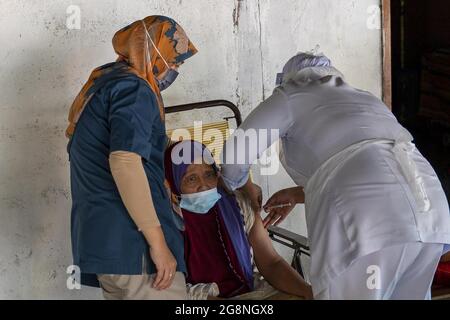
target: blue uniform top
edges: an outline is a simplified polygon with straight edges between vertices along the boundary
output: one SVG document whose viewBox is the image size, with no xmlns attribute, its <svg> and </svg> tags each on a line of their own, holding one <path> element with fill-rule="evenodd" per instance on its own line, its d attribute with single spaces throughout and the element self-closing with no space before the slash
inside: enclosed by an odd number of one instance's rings
<svg viewBox="0 0 450 320">
<path fill-rule="evenodd" d="M 150 258 L 148 244 L 128 213 L 122 201 L 109 167 L 109 154 L 114 151 L 129 151 L 140 155 L 149 182 L 153 202 L 167 243 L 177 262 L 177 271 L 186 272 L 182 235 L 176 226 L 168 195 L 164 186 L 164 153 L 167 142 L 165 125 L 161 118 L 155 94 L 144 80 L 132 74 L 113 74 L 109 73 L 99 89 L 95 93 L 87 104 L 77 124 L 75 132 L 68 146 L 70 165 L 72 199 L 71 226 L 72 247 L 74 264 L 80 267 L 82 284 L 98 286 L 96 274 L 123 274 L 134 275 L 146 272 L 150 274 L 157 271 Z"/>
</svg>

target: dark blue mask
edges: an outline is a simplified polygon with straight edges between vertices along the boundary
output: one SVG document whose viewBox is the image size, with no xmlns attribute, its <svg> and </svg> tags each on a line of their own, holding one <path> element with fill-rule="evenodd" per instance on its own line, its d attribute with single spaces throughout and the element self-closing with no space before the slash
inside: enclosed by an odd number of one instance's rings
<svg viewBox="0 0 450 320">
<path fill-rule="evenodd" d="M 174 82 L 177 77 L 179 73 L 174 69 L 169 69 L 166 73 L 163 79 L 155 79 L 157 80 L 157 84 L 161 92 L 162 91 L 166 89 Z"/>
</svg>

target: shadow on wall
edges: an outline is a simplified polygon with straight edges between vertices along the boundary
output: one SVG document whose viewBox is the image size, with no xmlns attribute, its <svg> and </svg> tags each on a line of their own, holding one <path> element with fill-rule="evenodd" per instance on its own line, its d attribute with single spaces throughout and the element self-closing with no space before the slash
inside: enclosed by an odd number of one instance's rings
<svg viewBox="0 0 450 320">
<path fill-rule="evenodd" d="M 85 290 L 67 290 L 66 285 L 66 267 L 72 264 L 70 241 L 70 209 L 71 205 L 68 160 L 66 149 L 67 140 L 64 135 L 69 107 L 77 92 L 73 92 L 70 88 L 81 87 L 69 82 L 74 81 L 69 70 L 73 64 L 71 55 L 61 49 L 53 48 L 50 40 L 41 42 L 42 46 L 9 53 L 16 56 L 15 63 L 4 66 L 4 72 L 0 79 L 0 87 L 5 91 L 1 107 L 0 132 L 0 150 L 2 157 L 0 164 L 0 232 L 2 236 L 0 263 L 0 298 L 32 298 L 43 297 L 59 299 L 64 298 L 95 298 L 99 292 L 95 291 L 86 294 Z"/>
</svg>

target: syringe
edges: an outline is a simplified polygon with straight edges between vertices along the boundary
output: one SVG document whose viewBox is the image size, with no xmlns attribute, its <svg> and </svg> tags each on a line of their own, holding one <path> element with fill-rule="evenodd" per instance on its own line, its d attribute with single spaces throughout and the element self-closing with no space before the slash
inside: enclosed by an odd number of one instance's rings
<svg viewBox="0 0 450 320">
<path fill-rule="evenodd" d="M 290 203 L 285 203 L 287 204 L 283 204 L 275 205 L 265 208 L 266 213 L 267 211 L 271 211 L 272 209 L 276 209 L 280 208 L 289 207 L 293 205 Z"/>
</svg>

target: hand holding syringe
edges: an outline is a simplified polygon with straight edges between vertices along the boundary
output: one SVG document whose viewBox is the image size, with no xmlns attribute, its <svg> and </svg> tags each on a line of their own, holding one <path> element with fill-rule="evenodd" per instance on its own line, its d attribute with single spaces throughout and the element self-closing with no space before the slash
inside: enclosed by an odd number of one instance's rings
<svg viewBox="0 0 450 320">
<path fill-rule="evenodd" d="M 281 190 L 272 195 L 267 201 L 263 207 L 265 212 L 269 213 L 263 220 L 264 227 L 268 227 L 270 225 L 277 225 L 282 222 L 286 218 L 296 205 L 300 203 L 304 203 L 304 193 L 302 187 L 297 186 Z"/>
<path fill-rule="evenodd" d="M 265 207 L 264 210 L 268 213 L 267 217 L 263 220 L 264 227 L 268 227 L 270 225 L 277 225 L 283 221 L 285 217 L 281 214 L 280 210 L 285 211 L 281 209 L 292 207 L 292 206 L 291 202 L 287 203 L 275 205 Z"/>
</svg>

